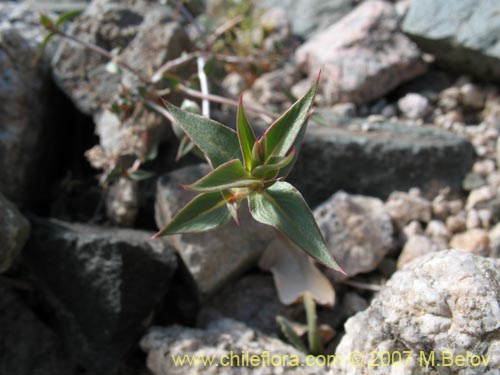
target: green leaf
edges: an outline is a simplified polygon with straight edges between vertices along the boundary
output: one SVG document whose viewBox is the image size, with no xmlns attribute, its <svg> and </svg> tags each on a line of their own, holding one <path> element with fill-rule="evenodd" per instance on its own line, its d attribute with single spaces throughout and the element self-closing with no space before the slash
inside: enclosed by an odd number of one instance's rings
<svg viewBox="0 0 500 375">
<path fill-rule="evenodd" d="M 51 32 L 47 34 L 40 45 L 38 52 L 35 59 L 35 62 L 38 62 L 42 57 L 49 42 L 56 33 L 55 32 Z"/>
<path fill-rule="evenodd" d="M 60 27 L 63 23 L 67 22 L 78 16 L 82 11 L 82 9 L 78 9 L 80 10 L 75 10 L 67 12 L 61 15 L 57 20 L 55 26 L 56 24 L 56 28 Z"/>
<path fill-rule="evenodd" d="M 203 192 L 227 190 L 231 188 L 244 187 L 254 185 L 260 181 L 250 176 L 248 171 L 243 166 L 239 159 L 234 159 L 221 165 L 205 176 L 192 184 L 185 187 L 186 189 Z"/>
<path fill-rule="evenodd" d="M 247 170 L 251 171 L 253 167 L 252 162 L 252 150 L 255 143 L 256 139 L 254 132 L 250 125 L 244 112 L 242 95 L 240 98 L 237 114 L 237 133 L 243 157 L 244 165 Z"/>
<path fill-rule="evenodd" d="M 237 135 L 235 131 L 217 122 L 198 115 L 187 112 L 180 109 L 167 102 L 164 103 L 171 114 L 176 120 L 185 133 L 203 153 L 212 167 L 215 168 L 224 163 L 234 159 L 242 159 L 240 148 Z"/>
<path fill-rule="evenodd" d="M 306 313 L 309 350 L 311 354 L 315 355 L 319 355 L 322 350 L 322 345 L 320 336 L 317 327 L 317 322 L 316 305 L 314 301 L 310 292 L 306 292 L 303 297 L 303 300 Z"/>
<path fill-rule="evenodd" d="M 140 181 L 153 177 L 155 174 L 151 172 L 143 170 L 135 170 L 137 171 L 130 172 L 129 175 L 130 178 L 135 181 Z"/>
<path fill-rule="evenodd" d="M 238 211 L 240 203 L 240 199 L 238 199 L 237 195 L 232 192 L 229 190 L 222 190 L 221 193 L 223 196 L 226 202 L 227 207 L 231 216 L 238 226 L 240 224 L 237 211 Z"/>
<path fill-rule="evenodd" d="M 304 344 L 300 338 L 295 332 L 293 328 L 293 324 L 289 320 L 282 316 L 277 316 L 276 319 L 284 335 L 293 346 L 304 353 L 308 353 L 307 349 Z"/>
<path fill-rule="evenodd" d="M 313 103 L 318 83 L 317 80 L 311 87 L 306 94 L 295 103 L 268 128 L 262 137 L 259 142 L 263 145 L 265 158 L 266 162 L 271 156 L 285 156 L 294 144 L 302 129 L 306 127 L 306 121 Z"/>
<path fill-rule="evenodd" d="M 192 143 L 190 139 L 186 136 L 183 136 L 179 145 L 175 159 L 177 161 L 178 161 L 188 154 L 194 147 L 194 143 Z"/>
<path fill-rule="evenodd" d="M 54 29 L 54 24 L 51 18 L 45 14 L 41 13 L 43 14 L 40 14 L 39 21 L 42 26 L 47 30 L 49 31 L 53 31 Z"/>
<path fill-rule="evenodd" d="M 266 180 L 268 179 L 275 178 L 278 174 L 281 169 L 287 167 L 292 161 L 295 157 L 295 150 L 293 150 L 289 155 L 285 157 L 281 157 L 277 156 L 270 158 L 269 163 L 264 165 L 258 166 L 253 170 L 252 175 L 257 178 Z"/>
<path fill-rule="evenodd" d="M 145 157 L 146 162 L 147 161 L 151 161 L 156 159 L 158 155 L 159 145 L 159 143 L 158 142 L 150 145 L 148 152 Z"/>
<path fill-rule="evenodd" d="M 302 146 L 304 136 L 306 132 L 307 127 L 303 126 L 296 139 L 292 147 L 296 151 L 293 157 L 293 158 L 289 164 L 281 169 L 280 170 L 278 176 L 279 178 L 284 179 L 286 178 L 292 169 L 298 157 L 300 150 Z"/>
<path fill-rule="evenodd" d="M 343 273 L 341 269 L 332 258 L 326 246 L 325 242 L 313 216 L 309 208 L 300 193 L 289 183 L 282 181 L 278 181 L 266 190 L 260 193 L 254 193 L 249 196 L 249 206 L 252 216 L 259 222 L 273 226 L 283 232 L 288 238 L 316 260 Z"/>
<path fill-rule="evenodd" d="M 183 207 L 153 238 L 172 234 L 185 233 L 193 233 L 202 232 L 214 229 L 225 224 L 230 220 L 231 216 L 226 206 L 226 202 L 220 192 L 210 192 L 201 194 L 197 196 Z"/>
</svg>

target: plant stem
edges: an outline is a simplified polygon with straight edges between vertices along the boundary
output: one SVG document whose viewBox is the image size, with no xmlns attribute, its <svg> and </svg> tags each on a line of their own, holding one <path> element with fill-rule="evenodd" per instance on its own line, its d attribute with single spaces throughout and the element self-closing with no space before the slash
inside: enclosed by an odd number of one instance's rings
<svg viewBox="0 0 500 375">
<path fill-rule="evenodd" d="M 111 61 L 115 61 L 118 65 L 127 70 L 135 75 L 143 82 L 149 85 L 150 81 L 146 78 L 140 72 L 133 68 L 128 64 L 122 61 L 111 53 L 105 49 L 77 38 L 62 31 L 57 30 L 55 31 L 58 35 L 68 39 L 89 49 Z"/>
<path fill-rule="evenodd" d="M 194 90 L 182 84 L 179 84 L 178 87 L 179 90 L 189 96 L 200 99 L 206 99 L 212 102 L 238 107 L 239 103 L 238 101 L 234 100 L 224 97 L 212 94 L 206 95 L 196 90 Z M 272 112 L 259 108 L 249 105 L 245 105 L 245 110 L 253 112 L 257 114 L 264 115 L 274 119 L 278 117 L 278 115 Z"/>
</svg>

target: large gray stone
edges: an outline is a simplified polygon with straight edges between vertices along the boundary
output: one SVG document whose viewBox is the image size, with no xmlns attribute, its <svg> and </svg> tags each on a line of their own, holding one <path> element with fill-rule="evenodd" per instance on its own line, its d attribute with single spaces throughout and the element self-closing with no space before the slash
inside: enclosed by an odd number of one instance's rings
<svg viewBox="0 0 500 375">
<path fill-rule="evenodd" d="M 431 127 L 416 127 L 395 123 L 364 124 L 368 127 L 364 129 L 363 122 L 352 120 L 349 125 L 338 127 L 321 126 L 316 127 L 310 126 L 308 130 L 296 165 L 292 171 L 289 180 L 297 186 L 311 205 L 315 205 L 325 200 L 338 190 L 343 190 L 352 193 L 385 198 L 394 190 L 406 191 L 413 187 L 419 187 L 425 196 L 436 196 L 441 188 L 450 187 L 452 193 L 460 193 L 462 179 L 472 166 L 474 155 L 473 147 L 466 139 Z"/>
<path fill-rule="evenodd" d="M 385 256 L 393 246 L 392 238 L 393 230 L 390 217 L 381 200 L 376 198 L 348 194 L 340 191 L 315 209 L 314 214 L 317 222 L 325 239 L 330 253 L 346 273 L 350 277 L 376 269 Z M 337 272 L 330 271 L 333 277 L 342 276 Z"/>
<path fill-rule="evenodd" d="M 69 375 L 76 374 L 76 370 L 71 364 L 60 340 L 52 330 L 43 323 L 39 319 L 16 293 L 0 283 L 0 373 L 7 375 Z"/>
<path fill-rule="evenodd" d="M 153 68 L 157 68 L 168 59 L 179 56 L 183 50 L 189 50 L 191 45 L 186 34 L 175 19 L 175 15 L 170 7 L 145 0 L 94 0 L 72 24 L 68 32 L 87 42 L 95 44 L 107 50 L 118 48 L 122 51 L 123 60 L 144 75 L 149 65 Z M 117 93 L 120 82 L 120 75 L 110 74 L 105 67 L 107 60 L 98 54 L 72 42 L 63 40 L 52 62 L 56 82 L 82 112 L 92 115 L 98 111 L 103 104 L 109 104 Z"/>
<path fill-rule="evenodd" d="M 369 308 L 349 319 L 345 325 L 346 332 L 335 353 L 346 359 L 351 352 L 358 352 L 367 359 L 375 359 L 374 351 L 381 357 L 374 362 L 382 363 L 383 352 L 399 352 L 402 356 L 402 363 L 392 365 L 375 367 L 369 365 L 370 360 L 363 361 L 356 367 L 345 360 L 335 374 L 403 374 L 455 374 L 459 375 L 486 374 L 497 374 L 500 370 L 500 260 L 481 257 L 455 250 L 448 250 L 421 256 L 393 275 L 384 288 L 372 301 Z M 454 359 L 461 354 L 465 358 L 467 351 L 469 356 L 477 355 L 489 358 L 489 365 L 464 363 L 444 361 L 452 353 Z M 434 361 L 427 368 L 423 359 L 431 357 L 434 352 Z"/>
<path fill-rule="evenodd" d="M 209 308 L 214 310 L 226 317 L 241 321 L 251 328 L 264 332 L 268 335 L 278 335 L 281 331 L 275 317 L 281 315 L 292 321 L 300 321 L 303 310 L 302 303 L 286 306 L 279 301 L 275 284 L 271 275 L 265 274 L 251 274 L 245 276 L 233 283 L 229 284 L 208 303 Z"/>
<path fill-rule="evenodd" d="M 330 27 L 315 34 L 296 51 L 295 58 L 304 71 L 312 78 L 316 77 L 320 70 L 323 72 L 319 90 L 325 103 L 332 104 L 339 102 L 352 102 L 359 104 L 381 97 L 403 82 L 425 73 L 426 67 L 415 44 L 399 31 L 399 17 L 392 4 L 381 0 L 369 0 L 362 3 L 346 16 Z"/>
<path fill-rule="evenodd" d="M 169 281 L 178 265 L 173 249 L 162 240 L 150 241 L 151 233 L 131 230 L 109 229 L 80 224 L 71 224 L 61 221 L 32 218 L 33 234 L 24 253 L 24 261 L 32 273 L 56 312 L 59 324 L 77 362 L 93 374 L 112 374 L 125 353 L 131 348 L 169 289 Z"/>
<path fill-rule="evenodd" d="M 356 0 L 310 0 L 306 1 L 286 0 L 262 0 L 257 2 L 263 7 L 280 7 L 284 9 L 291 24 L 293 33 L 301 37 L 306 38 L 315 32 L 326 28 L 332 25 L 345 15 L 352 10 L 356 3 Z"/>
<path fill-rule="evenodd" d="M 38 45 L 45 33 L 38 27 L 34 27 L 31 23 L 37 23 L 37 15 L 24 6 L 8 3 L 0 5 L 0 100 L 1 104 L 0 119 L 0 191 L 10 199 L 18 203 L 24 198 L 30 181 L 36 170 L 36 161 L 40 150 L 39 143 L 44 130 L 44 115 L 50 106 L 49 83 L 49 76 L 41 63 L 37 65 L 33 63 L 38 51 Z"/>
<path fill-rule="evenodd" d="M 326 374 L 328 370 L 315 366 L 300 366 L 300 362 L 305 364 L 305 354 L 276 338 L 270 337 L 263 333 L 254 330 L 241 323 L 231 319 L 221 319 L 210 323 L 205 329 L 188 328 L 176 325 L 168 327 L 153 327 L 140 343 L 141 347 L 148 354 L 147 361 L 148 368 L 156 375 L 196 375 L 200 374 L 217 375 L 233 374 L 238 375 L 257 375 L 292 374 L 298 375 L 315 374 Z M 174 364 L 173 357 L 181 357 L 186 356 L 204 356 L 214 358 L 213 365 L 182 366 Z M 282 363 L 275 361 L 273 366 L 270 360 L 254 367 L 248 364 L 242 365 L 242 358 L 246 356 L 258 356 L 263 359 L 266 352 Z M 235 365 L 238 355 L 240 365 L 228 366 L 231 354 Z M 296 365 L 290 365 L 292 360 L 296 360 Z M 283 359 L 285 354 L 288 360 Z"/>
<path fill-rule="evenodd" d="M 272 227 L 261 224 L 252 219 L 245 203 L 242 202 L 239 212 L 240 225 L 239 226 L 232 220 L 224 226 L 208 232 L 191 234 L 183 234 L 165 237 L 166 239 L 177 251 L 196 281 L 202 295 L 209 295 L 226 283 L 256 264 L 257 260 L 271 240 L 276 236 L 275 231 Z M 160 229 L 196 194 L 182 189 L 181 184 L 190 184 L 210 172 L 210 168 L 206 163 L 193 166 L 185 167 L 174 171 L 158 179 L 155 210 L 156 222 Z"/>
<path fill-rule="evenodd" d="M 0 248 L 0 273 L 4 272 L 10 268 L 23 248 L 28 238 L 30 231 L 30 224 L 26 218 L 21 214 L 14 204 L 13 204 L 0 193 L 0 238 L 2 244 Z"/>
<path fill-rule="evenodd" d="M 425 51 L 433 54 L 439 64 L 446 68 L 468 73 L 487 80 L 500 80 L 500 25 L 498 21 L 498 14 L 500 10 L 500 3 L 495 0 L 458 0 L 451 3 L 446 0 L 419 0 L 413 1 L 402 26 L 403 30 Z"/>
</svg>

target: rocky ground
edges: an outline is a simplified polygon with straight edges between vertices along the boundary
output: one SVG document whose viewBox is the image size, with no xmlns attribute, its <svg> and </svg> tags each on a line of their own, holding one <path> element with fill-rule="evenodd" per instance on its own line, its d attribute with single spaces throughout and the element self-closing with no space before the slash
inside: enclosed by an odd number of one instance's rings
<svg viewBox="0 0 500 375">
<path fill-rule="evenodd" d="M 283 248 L 274 231 L 257 223 L 242 209 L 240 227 L 232 223 L 216 231 L 156 240 L 149 239 L 192 196 L 179 186 L 204 175 L 209 168 L 193 155 L 175 162 L 178 143 L 165 118 L 154 112 L 139 110 L 122 122 L 109 108 L 123 86 L 137 86 L 136 78 L 128 73 L 110 75 L 104 59 L 69 41 L 53 39 L 40 63 L 33 65 L 44 31 L 37 24 L 39 11 L 52 15 L 84 6 L 86 11 L 68 26 L 67 32 L 109 50 L 120 47 L 122 60 L 141 71 L 151 71 L 195 48 L 195 27 L 165 2 L 140 0 L 42 1 L 0 2 L 0 315 L 0 374 L 30 375 L 249 374 L 492 374 L 500 372 L 500 136 L 500 32 L 496 18 L 500 5 L 495 2 L 424 0 L 255 1 L 260 11 L 254 28 L 267 55 L 278 45 L 286 46 L 267 68 L 256 73 L 234 68 L 210 79 L 212 92 L 234 99 L 243 94 L 246 104 L 280 113 L 305 91 L 321 69 L 321 84 L 300 157 L 289 180 L 297 186 L 311 206 L 331 253 L 349 276 L 343 277 Z M 212 354 L 219 357 L 234 352 L 294 354 L 306 358 L 286 341 L 275 319 L 278 314 L 296 322 L 306 322 L 303 304 L 293 302 L 309 289 L 318 303 L 318 322 L 323 325 L 325 353 L 346 357 L 355 350 L 368 357 L 372 351 L 412 352 L 406 366 L 335 365 L 323 367 L 174 367 L 171 354 Z M 154 177 L 139 181 L 122 177 L 104 189 L 97 176 L 148 154 L 153 138 L 157 157 L 143 165 Z M 468 352 L 491 357 L 489 364 L 480 366 L 422 367 L 418 355 L 435 353 L 437 363 L 446 349 L 463 356 Z M 212 103 L 213 118 L 233 126 L 235 108 Z M 203 23 L 203 1 L 186 2 L 190 13 Z M 187 79 L 197 70 L 188 64 L 175 72 Z M 256 116 L 252 120 L 262 131 L 269 119 Z"/>
</svg>

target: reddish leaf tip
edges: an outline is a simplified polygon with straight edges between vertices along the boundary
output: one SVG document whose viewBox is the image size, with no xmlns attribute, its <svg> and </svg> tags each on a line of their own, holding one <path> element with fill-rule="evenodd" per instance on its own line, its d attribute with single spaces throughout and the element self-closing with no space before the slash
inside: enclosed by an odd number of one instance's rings
<svg viewBox="0 0 500 375">
<path fill-rule="evenodd" d="M 189 185 L 185 184 L 180 184 L 180 187 L 185 190 L 189 190 Z"/>
<path fill-rule="evenodd" d="M 243 95 L 240 95 L 239 100 L 239 104 L 242 105 L 243 105 Z"/>
<path fill-rule="evenodd" d="M 160 238 L 160 232 L 159 232 L 155 234 L 150 238 L 150 240 L 154 240 L 158 238 L 159 236 Z"/>
<path fill-rule="evenodd" d="M 317 81 L 316 79 L 317 83 L 319 83 L 321 77 L 322 71 L 321 69 L 320 69 L 317 76 Z"/>
</svg>

